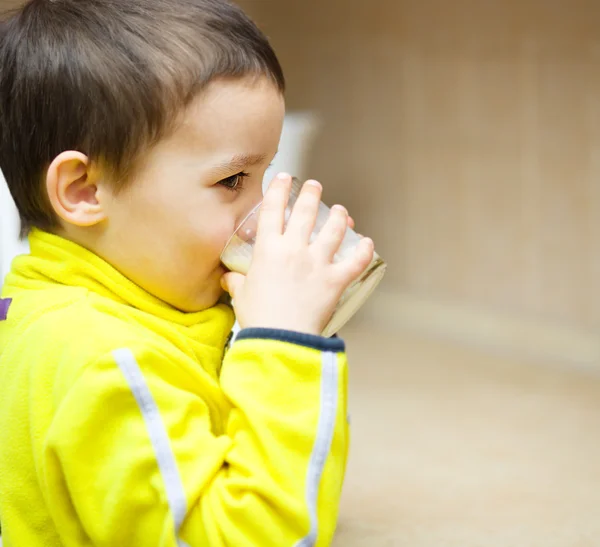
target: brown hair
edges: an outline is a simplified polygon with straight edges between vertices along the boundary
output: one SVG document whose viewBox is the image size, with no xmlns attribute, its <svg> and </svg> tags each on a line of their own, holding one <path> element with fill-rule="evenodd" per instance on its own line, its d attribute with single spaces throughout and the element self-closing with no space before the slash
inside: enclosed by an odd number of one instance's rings
<svg viewBox="0 0 600 547">
<path fill-rule="evenodd" d="M 116 185 L 123 185 L 140 155 L 172 129 L 177 116 L 211 80 L 220 77 L 267 76 L 283 93 L 285 85 L 281 67 L 267 39 L 239 7 L 222 0 L 30 0 L 18 13 L 0 25 L 0 165 L 20 214 L 23 235 L 32 227 L 53 230 L 57 221 L 44 191 L 45 171 L 56 156 L 66 150 L 77 150 L 87 155 L 91 161 L 106 170 Z"/>
</svg>

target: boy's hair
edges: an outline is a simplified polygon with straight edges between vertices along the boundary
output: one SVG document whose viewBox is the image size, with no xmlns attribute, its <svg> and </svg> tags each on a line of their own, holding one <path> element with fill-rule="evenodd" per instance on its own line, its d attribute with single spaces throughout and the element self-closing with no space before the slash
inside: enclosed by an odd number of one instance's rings
<svg viewBox="0 0 600 547">
<path fill-rule="evenodd" d="M 174 129 L 178 116 L 207 84 L 220 77 L 267 76 L 283 94 L 285 84 L 281 67 L 267 39 L 241 9 L 225 0 L 30 0 L 15 16 L 0 24 L 0 165 L 20 214 L 23 236 L 33 227 L 50 230 L 56 227 L 57 221 L 44 189 L 45 172 L 54 158 L 64 150 L 77 150 L 87 155 L 93 163 L 101 167 L 117 189 L 126 183 L 144 151 Z"/>
</svg>

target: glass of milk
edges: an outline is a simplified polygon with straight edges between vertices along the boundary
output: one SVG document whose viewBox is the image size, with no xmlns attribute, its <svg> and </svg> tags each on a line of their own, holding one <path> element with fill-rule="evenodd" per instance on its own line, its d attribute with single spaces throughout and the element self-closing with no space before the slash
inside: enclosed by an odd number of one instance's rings
<svg viewBox="0 0 600 547">
<path fill-rule="evenodd" d="M 363 305 L 380 282 L 384 275 L 387 265 L 375 252 L 373 259 L 360 277 L 346 289 L 339 301 L 332 317 L 322 334 L 325 338 L 332 336 L 338 332 Z M 240 224 L 226 245 L 221 255 L 221 261 L 228 269 L 245 275 L 249 270 L 258 227 L 258 220 L 261 204 L 258 204 Z M 343 260 L 353 253 L 360 240 L 360 236 L 348 227 L 342 243 L 334 258 L 336 262 Z M 329 218 L 330 209 L 321 201 L 311 240 L 315 238 Z M 285 215 L 286 223 L 289 217 L 302 187 L 301 182 L 294 177 L 290 196 Z"/>
</svg>

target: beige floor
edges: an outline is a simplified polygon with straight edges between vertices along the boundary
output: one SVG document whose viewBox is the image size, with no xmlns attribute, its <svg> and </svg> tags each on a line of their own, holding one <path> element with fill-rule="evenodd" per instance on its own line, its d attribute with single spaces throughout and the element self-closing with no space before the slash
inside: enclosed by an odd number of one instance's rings
<svg viewBox="0 0 600 547">
<path fill-rule="evenodd" d="M 445 344 L 422 341 L 416 338 L 354 329 L 344 333 L 351 357 L 351 406 L 353 441 L 335 547 L 600 547 L 600 374 L 510 361 Z"/>
<path fill-rule="evenodd" d="M 600 547 L 600 374 L 540 364 L 520 363 L 453 346 L 387 333 L 375 333 L 356 329 L 344 333 L 351 355 L 351 409 L 353 440 L 335 547 L 487 547 Z"/>
</svg>

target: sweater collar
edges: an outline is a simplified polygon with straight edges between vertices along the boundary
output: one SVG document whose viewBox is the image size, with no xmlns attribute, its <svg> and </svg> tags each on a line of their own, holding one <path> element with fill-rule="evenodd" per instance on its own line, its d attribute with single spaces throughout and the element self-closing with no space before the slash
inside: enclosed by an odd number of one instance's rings
<svg viewBox="0 0 600 547">
<path fill-rule="evenodd" d="M 80 287 L 115 301 L 184 327 L 194 327 L 219 321 L 223 323 L 224 336 L 224 342 L 233 324 L 233 313 L 230 307 L 225 304 L 219 304 L 209 309 L 197 312 L 182 312 L 157 298 L 138 286 L 101 258 L 83 247 L 62 237 L 35 229 L 29 236 L 30 254 L 17 257 L 13 263 L 11 271 L 6 280 L 8 285 L 42 288 L 47 284 Z"/>
</svg>

